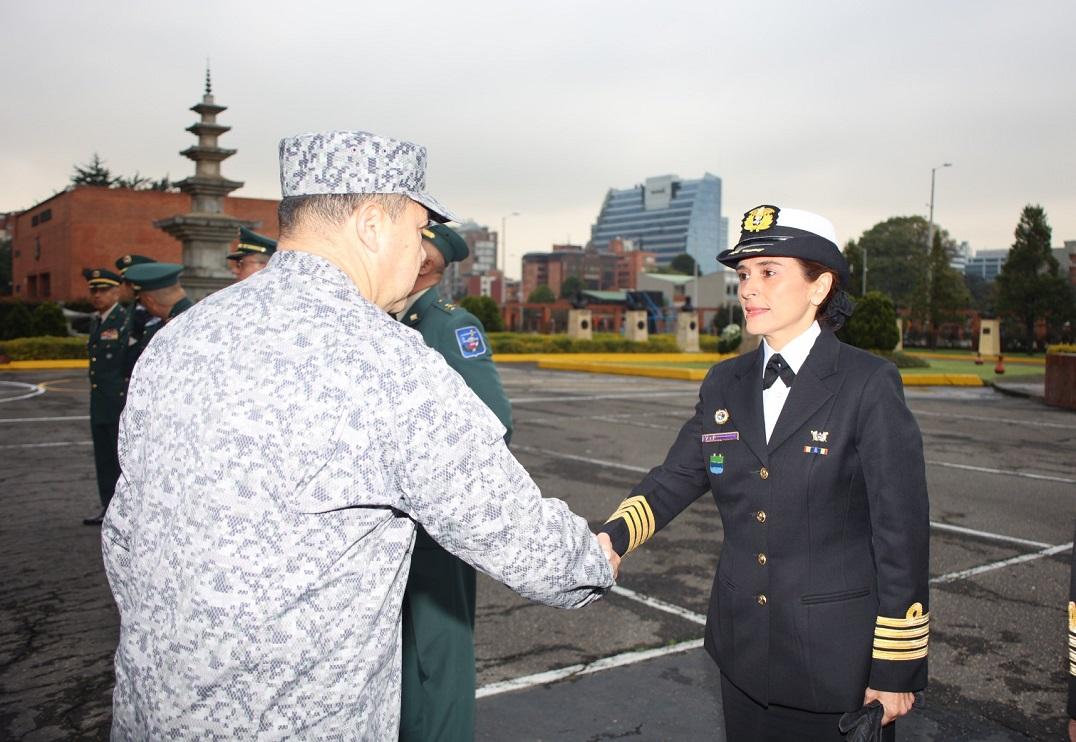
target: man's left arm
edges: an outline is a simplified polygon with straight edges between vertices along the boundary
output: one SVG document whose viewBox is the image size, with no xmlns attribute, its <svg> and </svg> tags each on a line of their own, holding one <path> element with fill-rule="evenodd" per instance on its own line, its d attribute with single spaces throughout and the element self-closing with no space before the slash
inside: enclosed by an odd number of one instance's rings
<svg viewBox="0 0 1076 742">
<path fill-rule="evenodd" d="M 497 417 L 506 429 L 505 442 L 509 444 L 512 434 L 511 405 L 504 391 L 499 374 L 493 361 L 492 350 L 481 321 L 470 313 L 459 311 L 453 313 L 446 331 L 449 337 L 443 339 L 439 349 L 450 367 L 462 377 L 468 386 Z"/>
</svg>

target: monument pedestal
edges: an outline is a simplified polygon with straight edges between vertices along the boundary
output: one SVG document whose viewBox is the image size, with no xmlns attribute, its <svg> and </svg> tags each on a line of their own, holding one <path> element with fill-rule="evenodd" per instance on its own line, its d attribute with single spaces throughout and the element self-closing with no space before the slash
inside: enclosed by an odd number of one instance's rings
<svg viewBox="0 0 1076 742">
<path fill-rule="evenodd" d="M 593 328 L 592 310 L 575 309 L 569 310 L 568 331 L 568 335 L 570 339 L 588 340 L 592 339 Z"/>
<path fill-rule="evenodd" d="M 676 328 L 677 344 L 681 352 L 699 352 L 700 348 L 699 343 L 699 327 L 698 316 L 696 312 L 685 312 L 681 311 L 677 315 Z"/>
<path fill-rule="evenodd" d="M 635 342 L 648 342 L 648 319 L 646 311 L 638 310 L 630 310 L 625 313 L 625 339 Z"/>
</svg>

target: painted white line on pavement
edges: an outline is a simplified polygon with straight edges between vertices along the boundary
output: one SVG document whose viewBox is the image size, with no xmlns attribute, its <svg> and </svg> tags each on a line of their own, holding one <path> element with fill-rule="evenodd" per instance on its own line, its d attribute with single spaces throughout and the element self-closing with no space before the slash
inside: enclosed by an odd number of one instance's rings
<svg viewBox="0 0 1076 742">
<path fill-rule="evenodd" d="M 0 398 L 0 403 L 13 402 L 38 396 L 45 393 L 45 389 L 39 385 L 21 382 L 0 381 L 0 386 L 15 387 L 16 390 L 30 390 L 17 396 Z"/>
<path fill-rule="evenodd" d="M 930 584 L 941 584 L 951 582 L 1013 565 L 1041 559 L 1070 550 L 1073 546 L 1073 541 L 1069 543 L 1050 547 L 1034 553 L 1021 555 L 1008 559 L 942 575 L 931 579 Z"/>
<path fill-rule="evenodd" d="M 77 446 L 92 445 L 92 441 L 67 441 L 65 442 L 53 442 L 41 443 L 0 445 L 0 449 L 11 449 L 38 448 L 67 446 Z"/>
<path fill-rule="evenodd" d="M 1072 479 L 1058 476 L 999 469 L 946 462 L 927 460 L 928 465 L 943 467 L 989 474 L 1008 476 L 1031 479 L 1035 480 L 1056 482 L 1068 484 L 1076 484 L 1076 479 Z"/>
<path fill-rule="evenodd" d="M 985 539 L 1022 545 L 1034 548 L 1048 548 L 1052 546 L 1047 543 L 1029 540 L 997 534 L 938 522 L 930 522 L 931 527 L 937 530 L 975 536 Z"/>
<path fill-rule="evenodd" d="M 706 625 L 706 616 L 658 599 L 642 594 L 621 586 L 617 585 L 611 588 L 612 593 L 631 599 L 648 606 L 680 617 L 701 625 Z"/>
<path fill-rule="evenodd" d="M 599 466 L 638 473 L 648 473 L 650 468 L 634 466 L 611 461 L 565 453 L 534 447 L 513 445 L 512 450 L 592 464 Z M 976 536 L 981 538 L 1024 545 L 1035 548 L 1048 547 L 1049 544 L 993 533 L 964 528 L 941 523 L 931 522 L 931 527 L 939 530 Z M 975 467 L 964 467 L 960 465 L 948 465 L 960 468 L 969 468 L 979 471 L 983 470 Z M 1009 473 L 998 470 L 988 470 L 988 473 Z M 1039 474 L 1036 478 L 1045 477 Z M 938 463 L 944 466 L 948 464 Z"/>
<path fill-rule="evenodd" d="M 679 391 L 673 391 L 657 390 L 644 392 L 609 394 L 547 396 L 510 398 L 509 401 L 514 405 L 546 402 L 553 403 L 576 401 L 583 401 L 621 399 L 639 399 L 644 400 L 649 398 L 692 395 L 697 398 L 697 390 L 691 389 L 686 389 Z"/>
<path fill-rule="evenodd" d="M 1047 422 L 1035 420 L 1024 420 L 983 416 L 967 415 L 918 410 L 912 409 L 915 416 L 938 417 L 952 419 L 961 419 L 988 422 L 994 425 L 1001 423 L 1005 424 L 1024 425 L 1032 427 L 1046 427 L 1076 430 L 1076 425 Z"/>
<path fill-rule="evenodd" d="M 655 649 L 632 651 L 604 658 L 585 664 L 577 664 L 562 668 L 486 685 L 476 690 L 476 699 L 550 683 L 569 678 L 625 666 L 668 655 L 701 648 L 703 644 L 702 638 Z"/>
<path fill-rule="evenodd" d="M 42 417 L 24 418 L 0 418 L 0 424 L 9 423 L 47 422 L 60 421 L 85 421 L 91 418 L 87 415 L 85 416 Z"/>
</svg>

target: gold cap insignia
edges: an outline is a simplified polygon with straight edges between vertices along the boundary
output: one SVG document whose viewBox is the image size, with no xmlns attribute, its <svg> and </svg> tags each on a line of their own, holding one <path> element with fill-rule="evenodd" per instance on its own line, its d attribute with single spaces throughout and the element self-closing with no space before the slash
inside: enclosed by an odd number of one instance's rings
<svg viewBox="0 0 1076 742">
<path fill-rule="evenodd" d="M 99 270 L 94 270 L 91 274 L 93 278 L 99 278 L 101 274 Z"/>
<path fill-rule="evenodd" d="M 436 238 L 436 236 L 431 230 L 427 229 L 422 229 L 422 235 L 426 238 L 431 240 Z"/>
<path fill-rule="evenodd" d="M 742 231 L 758 233 L 770 229 L 775 225 L 779 211 L 778 207 L 763 205 L 755 208 L 745 213 L 741 226 Z"/>
<path fill-rule="evenodd" d="M 122 257 L 122 261 L 125 265 L 129 265 L 132 261 L 132 257 L 129 255 Z"/>
</svg>

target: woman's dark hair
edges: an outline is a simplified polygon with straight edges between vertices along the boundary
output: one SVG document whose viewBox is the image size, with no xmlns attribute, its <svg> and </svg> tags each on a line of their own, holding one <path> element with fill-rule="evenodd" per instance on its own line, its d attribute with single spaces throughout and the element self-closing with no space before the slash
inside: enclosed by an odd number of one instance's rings
<svg viewBox="0 0 1076 742">
<path fill-rule="evenodd" d="M 851 313 L 851 304 L 840 285 L 840 277 L 834 269 L 814 261 L 806 260 L 797 258 L 806 279 L 811 282 L 816 281 L 822 274 L 829 273 L 832 277 L 831 288 L 819 306 L 816 315 L 821 326 L 836 331 L 843 326 L 847 318 Z"/>
</svg>

